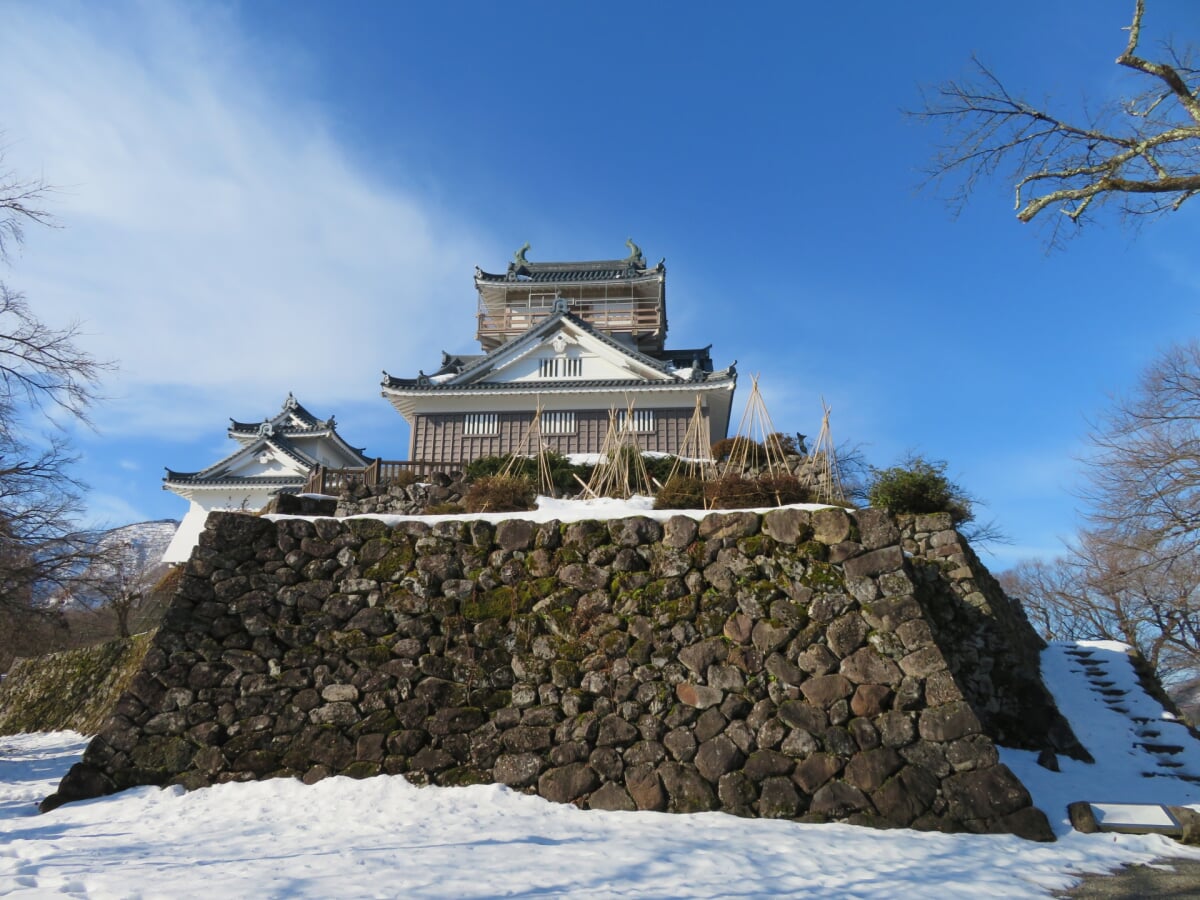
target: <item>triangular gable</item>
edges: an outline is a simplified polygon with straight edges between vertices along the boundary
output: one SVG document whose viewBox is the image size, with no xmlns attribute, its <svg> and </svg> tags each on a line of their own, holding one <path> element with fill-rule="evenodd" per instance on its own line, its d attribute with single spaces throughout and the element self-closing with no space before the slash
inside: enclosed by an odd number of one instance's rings
<svg viewBox="0 0 1200 900">
<path fill-rule="evenodd" d="M 195 474 L 197 479 L 264 477 L 276 476 L 281 477 L 306 476 L 316 461 L 286 442 L 269 438 L 261 438 L 240 448 L 232 454 Z"/>
<path fill-rule="evenodd" d="M 453 378 L 441 383 L 448 386 L 489 383 L 503 384 L 524 381 L 539 380 L 537 359 L 545 357 L 584 358 L 584 370 L 577 376 L 590 380 L 614 380 L 671 381 L 678 380 L 662 364 L 598 332 L 571 314 L 560 312 L 548 318 L 521 336 L 496 349 Z"/>
</svg>

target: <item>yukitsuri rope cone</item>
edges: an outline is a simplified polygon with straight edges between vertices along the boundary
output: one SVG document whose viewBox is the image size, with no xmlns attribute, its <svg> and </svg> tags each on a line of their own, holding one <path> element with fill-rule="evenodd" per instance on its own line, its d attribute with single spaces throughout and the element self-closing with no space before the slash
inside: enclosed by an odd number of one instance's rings
<svg viewBox="0 0 1200 900">
<path fill-rule="evenodd" d="M 717 474 L 716 461 L 713 457 L 709 440 L 709 430 L 704 418 L 702 410 L 701 399 L 697 396 L 693 415 L 690 421 L 672 468 L 667 478 L 668 482 L 677 476 L 708 481 L 713 480 Z"/>
<path fill-rule="evenodd" d="M 778 489 L 780 480 L 793 480 L 781 445 L 775 437 L 776 432 L 759 388 L 759 375 L 752 376 L 751 390 L 727 459 L 717 462 L 717 481 L 735 484 L 746 481 L 749 470 L 761 469 L 756 479 L 760 484 L 767 483 L 777 486 L 770 491 L 775 494 L 775 505 L 781 505 L 785 502 Z M 712 507 L 706 491 L 706 509 Z M 759 446 L 763 452 L 763 457 L 759 458 Z"/>
<path fill-rule="evenodd" d="M 556 489 L 549 465 L 548 456 L 549 450 L 542 436 L 541 430 L 542 404 L 539 398 L 533 418 L 523 434 L 519 444 L 502 471 L 503 476 L 514 477 L 520 475 L 523 467 L 524 460 L 531 457 L 536 459 L 538 476 L 538 492 L 547 496 L 554 496 Z"/>
<path fill-rule="evenodd" d="M 587 492 L 592 496 L 603 496 L 626 499 L 634 494 L 653 495 L 654 484 L 647 471 L 638 439 L 634 402 L 629 399 L 624 418 L 620 417 L 615 409 L 609 410 L 609 424 L 601 450 L 601 458 L 587 483 Z"/>
<path fill-rule="evenodd" d="M 840 504 L 846 500 L 830 426 L 831 407 L 827 405 L 822 396 L 823 417 L 820 431 L 809 456 L 811 464 L 807 470 L 811 473 L 816 473 L 816 483 L 813 487 L 817 501 Z"/>
</svg>

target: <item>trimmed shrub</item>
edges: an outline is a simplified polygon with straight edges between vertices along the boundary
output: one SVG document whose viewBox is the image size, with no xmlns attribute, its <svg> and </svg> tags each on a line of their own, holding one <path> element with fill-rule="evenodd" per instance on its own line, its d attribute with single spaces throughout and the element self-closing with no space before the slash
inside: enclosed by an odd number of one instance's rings
<svg viewBox="0 0 1200 900">
<path fill-rule="evenodd" d="M 775 505 L 773 497 L 768 494 L 759 480 L 746 478 L 738 475 L 727 475 L 704 484 L 704 493 L 708 508 L 717 509 L 737 509 L 763 507 Z"/>
<path fill-rule="evenodd" d="M 973 520 L 972 498 L 959 486 L 945 476 L 947 463 L 943 461 L 930 461 L 918 456 L 910 456 L 899 465 L 883 470 L 873 469 L 871 482 L 868 489 L 868 500 L 872 506 L 885 509 L 892 513 L 926 514 L 940 512 L 949 512 L 955 525 Z"/>
<path fill-rule="evenodd" d="M 770 499 L 766 505 L 784 505 L 811 502 L 813 498 L 811 489 L 794 475 L 764 475 L 758 479 L 760 485 Z"/>
<path fill-rule="evenodd" d="M 723 439 L 713 444 L 711 450 L 714 459 L 720 462 L 732 459 L 739 460 L 744 457 L 748 466 L 760 466 L 766 461 L 766 453 L 763 445 L 751 439 L 740 436 L 735 437 Z"/>
<path fill-rule="evenodd" d="M 649 476 L 663 486 L 671 476 L 672 469 L 675 467 L 677 456 L 654 456 L 643 454 L 643 461 Z"/>
<path fill-rule="evenodd" d="M 765 442 L 766 447 L 770 448 L 772 452 L 784 456 L 793 455 L 802 455 L 808 451 L 803 445 L 804 436 L 798 434 L 794 436 L 785 433 L 777 432 L 768 436 Z M 800 445 L 797 444 L 797 438 L 800 438 Z"/>
<path fill-rule="evenodd" d="M 677 474 L 669 479 L 655 497 L 654 509 L 704 509 L 704 483 L 701 479 Z"/>
<path fill-rule="evenodd" d="M 563 494 L 575 494 L 581 489 L 576 477 L 586 483 L 591 473 L 591 467 L 573 465 L 568 458 L 561 454 L 550 452 L 545 457 L 555 489 Z M 480 457 L 468 463 L 465 469 L 465 476 L 468 481 L 474 481 L 484 477 L 498 475 L 508 469 L 514 457 L 513 455 Z M 517 457 L 510 474 L 526 477 L 536 484 L 538 480 L 538 461 L 535 456 Z"/>
<path fill-rule="evenodd" d="M 478 478 L 470 485 L 464 498 L 464 503 L 467 512 L 473 513 L 494 512 L 519 512 L 533 509 L 536 498 L 536 486 L 531 480 L 523 476 L 490 475 Z"/>
</svg>

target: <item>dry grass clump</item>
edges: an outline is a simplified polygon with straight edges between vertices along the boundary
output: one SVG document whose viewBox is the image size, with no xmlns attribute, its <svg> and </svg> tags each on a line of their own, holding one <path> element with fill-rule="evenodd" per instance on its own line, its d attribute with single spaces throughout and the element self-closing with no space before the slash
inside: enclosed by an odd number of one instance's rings
<svg viewBox="0 0 1200 900">
<path fill-rule="evenodd" d="M 388 486 L 401 487 L 407 487 L 418 482 L 419 477 L 415 471 L 409 468 L 405 468 L 399 470 L 395 475 L 388 480 Z"/>
</svg>

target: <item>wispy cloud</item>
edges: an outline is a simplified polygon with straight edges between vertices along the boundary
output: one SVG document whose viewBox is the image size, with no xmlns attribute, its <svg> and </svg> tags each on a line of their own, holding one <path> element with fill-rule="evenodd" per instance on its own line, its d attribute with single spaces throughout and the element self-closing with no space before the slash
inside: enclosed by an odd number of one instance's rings
<svg viewBox="0 0 1200 900">
<path fill-rule="evenodd" d="M 5 96 L 0 127 L 6 131 L 8 166 L 60 187 L 51 203 L 64 229 L 34 233 L 10 278 L 53 323 L 82 320 L 87 348 L 120 364 L 120 374 L 106 387 L 113 398 L 97 418 L 109 434 L 168 426 L 179 434 L 208 431 L 235 410 L 276 407 L 288 390 L 324 409 L 375 395 L 382 367 L 403 375 L 433 363 L 446 318 L 469 323 L 473 311 L 469 277 L 473 263 L 497 256 L 475 232 L 411 193 L 361 170 L 329 134 L 316 108 L 277 86 L 288 82 L 286 56 L 246 46 L 220 12 L 149 3 L 125 5 L 76 25 L 69 7 L 30 5 L 7 10 L 0 51 L 5 61 Z"/>
<path fill-rule="evenodd" d="M 87 512 L 82 524 L 88 528 L 106 529 L 124 523 L 146 521 L 155 517 L 136 504 L 129 501 L 127 497 L 105 492 L 94 492 L 89 495 Z"/>
</svg>

